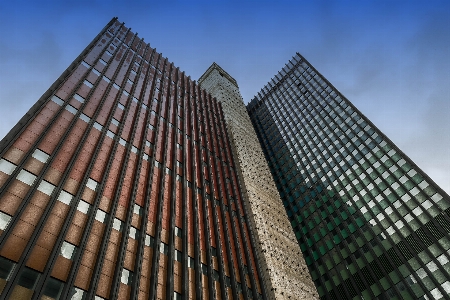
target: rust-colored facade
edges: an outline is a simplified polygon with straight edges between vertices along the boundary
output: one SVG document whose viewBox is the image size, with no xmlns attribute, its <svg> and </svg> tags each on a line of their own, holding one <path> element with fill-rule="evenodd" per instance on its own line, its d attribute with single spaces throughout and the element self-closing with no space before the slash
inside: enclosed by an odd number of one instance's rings
<svg viewBox="0 0 450 300">
<path fill-rule="evenodd" d="M 6 299 L 267 299 L 267 291 L 260 280 L 262 271 L 257 262 L 255 246 L 241 194 L 221 105 L 181 71 L 114 18 L 0 143 L 0 298 Z"/>
</svg>

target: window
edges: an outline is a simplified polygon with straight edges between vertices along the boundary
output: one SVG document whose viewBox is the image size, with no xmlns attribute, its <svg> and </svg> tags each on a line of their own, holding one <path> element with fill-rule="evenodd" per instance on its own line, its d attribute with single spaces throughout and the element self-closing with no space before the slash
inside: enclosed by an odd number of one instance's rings
<svg viewBox="0 0 450 300">
<path fill-rule="evenodd" d="M 75 115 L 77 113 L 77 109 L 76 109 L 72 106 L 71 105 L 67 105 L 65 108 L 66 110 Z"/>
<path fill-rule="evenodd" d="M 43 180 L 40 184 L 37 190 L 49 196 L 51 196 L 52 193 L 55 187 L 54 185 L 48 182 Z"/>
<path fill-rule="evenodd" d="M 57 200 L 67 205 L 71 205 L 70 204 L 73 198 L 73 196 L 69 193 L 63 190 L 62 190 Z"/>
<path fill-rule="evenodd" d="M 120 232 L 123 228 L 123 222 L 120 220 L 116 218 L 114 218 L 113 225 L 112 227 L 118 231 Z"/>
<path fill-rule="evenodd" d="M 194 269 L 194 259 L 192 257 L 188 256 L 188 267 Z"/>
<path fill-rule="evenodd" d="M 227 287 L 231 287 L 231 281 L 230 277 L 226 276 L 225 277 L 225 284 Z"/>
<path fill-rule="evenodd" d="M 81 114 L 80 117 L 80 119 L 87 123 L 89 123 L 90 122 L 90 118 L 84 114 Z"/>
<path fill-rule="evenodd" d="M 72 244 L 65 241 L 64 241 L 61 247 L 60 251 L 60 255 L 67 259 L 72 260 L 74 252 L 75 252 L 76 246 Z"/>
<path fill-rule="evenodd" d="M 124 268 L 122 271 L 121 280 L 121 282 L 127 285 L 129 285 L 131 282 L 131 277 L 132 277 L 130 273 L 131 273 L 130 271 Z"/>
<path fill-rule="evenodd" d="M 12 217 L 9 215 L 5 213 L 0 211 L 0 230 L 5 230 L 7 227 Z M 0 264 L 1 266 L 1 262 L 0 260 Z M 1 275 L 0 273 L 0 277 L 1 279 Z M 0 271 L 1 273 L 1 268 Z"/>
<path fill-rule="evenodd" d="M 16 167 L 16 165 L 11 163 L 10 162 L 3 159 L 0 159 L 0 171 L 6 174 L 11 175 L 15 169 Z"/>
<path fill-rule="evenodd" d="M 100 132 L 103 128 L 103 126 L 96 122 L 95 122 L 93 127 L 99 130 Z"/>
<path fill-rule="evenodd" d="M 9 280 L 9 276 L 14 268 L 16 264 L 12 261 L 10 261 L 10 260 L 0 256 L 0 278 L 8 281 Z"/>
<path fill-rule="evenodd" d="M 106 217 L 106 213 L 103 211 L 99 209 L 98 209 L 96 214 L 95 219 L 100 222 L 103 223 Z"/>
<path fill-rule="evenodd" d="M 182 253 L 179 251 L 175 249 L 175 260 L 181 262 L 182 260 Z"/>
<path fill-rule="evenodd" d="M 142 212 L 142 207 L 136 204 L 134 206 L 133 212 L 138 215 L 141 216 Z"/>
<path fill-rule="evenodd" d="M 108 130 L 106 134 L 106 135 L 112 139 L 116 138 L 115 137 L 115 135 L 112 131 Z"/>
<path fill-rule="evenodd" d="M 160 245 L 159 249 L 160 253 L 164 254 L 165 255 L 169 254 L 168 253 L 168 245 L 163 242 L 161 242 Z"/>
<path fill-rule="evenodd" d="M 81 199 L 77 207 L 77 210 L 85 214 L 87 214 L 89 211 L 91 205 L 88 203 L 82 200 Z"/>
<path fill-rule="evenodd" d="M 85 99 L 79 95 L 77 94 L 76 93 L 73 97 L 73 98 L 81 103 L 84 103 Z"/>
<path fill-rule="evenodd" d="M 49 157 L 49 155 L 48 154 L 44 152 L 39 149 L 37 149 L 33 152 L 32 157 L 33 157 L 38 160 L 42 162 L 42 163 L 46 163 Z"/>
<path fill-rule="evenodd" d="M 18 284 L 19 285 L 28 289 L 33 290 L 34 290 L 36 284 L 40 274 L 36 271 L 30 268 L 26 267 L 19 273 L 19 277 Z"/>
<path fill-rule="evenodd" d="M 181 228 L 180 228 L 176 226 L 174 232 L 175 230 L 175 235 L 179 237 L 181 237 L 182 233 Z"/>
<path fill-rule="evenodd" d="M 52 101 L 59 105 L 60 106 L 64 104 L 64 101 L 59 98 L 60 97 L 54 96 L 52 97 Z"/>
<path fill-rule="evenodd" d="M 201 264 L 201 270 L 203 274 L 203 275 L 207 275 L 207 270 L 208 268 L 206 267 L 208 266 L 202 263 Z"/>
<path fill-rule="evenodd" d="M 86 184 L 87 187 L 94 191 L 95 191 L 98 185 L 98 183 L 94 180 L 90 178 L 89 178 Z"/>
<path fill-rule="evenodd" d="M 120 122 L 117 120 L 113 118 L 111 122 L 112 122 L 112 124 L 116 125 L 114 126 L 119 126 Z"/>
<path fill-rule="evenodd" d="M 129 236 L 130 238 L 135 239 L 136 239 L 137 229 L 134 227 L 130 227 Z"/>
<path fill-rule="evenodd" d="M 145 245 L 149 247 L 153 247 L 154 243 L 154 238 L 151 236 L 147 234 L 146 233 L 145 244 Z"/>
<path fill-rule="evenodd" d="M 92 86 L 94 85 L 90 82 L 86 80 L 85 79 L 83 83 L 90 88 L 94 87 Z"/>
<path fill-rule="evenodd" d="M 17 174 L 17 179 L 21 181 L 26 184 L 31 186 L 34 182 L 36 178 L 37 177 L 33 174 L 23 169 L 22 169 L 18 175 Z"/>
</svg>

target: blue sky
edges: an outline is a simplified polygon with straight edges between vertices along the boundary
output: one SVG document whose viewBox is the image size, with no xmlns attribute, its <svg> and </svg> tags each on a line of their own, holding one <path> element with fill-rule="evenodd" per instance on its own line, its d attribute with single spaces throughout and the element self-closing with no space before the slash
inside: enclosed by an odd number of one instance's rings
<svg viewBox="0 0 450 300">
<path fill-rule="evenodd" d="M 192 1 L 0 1 L 0 139 L 5 135 L 88 44 L 112 17 L 116 16 L 193 79 L 199 78 L 212 62 L 216 62 L 237 80 L 245 102 L 249 101 L 287 62 L 298 51 L 308 60 L 339 90 L 351 101 L 446 191 L 450 192 L 450 1 Z"/>
</svg>

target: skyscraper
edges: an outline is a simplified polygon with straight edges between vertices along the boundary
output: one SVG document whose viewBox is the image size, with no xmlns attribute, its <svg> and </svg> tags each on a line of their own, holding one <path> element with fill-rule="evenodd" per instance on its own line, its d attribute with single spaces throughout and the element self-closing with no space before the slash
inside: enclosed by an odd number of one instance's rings
<svg viewBox="0 0 450 300">
<path fill-rule="evenodd" d="M 361 113 L 308 62 L 298 53 L 261 91 L 248 105 L 248 110 L 293 228 L 316 286 L 322 299 L 421 299 L 449 299 L 450 289 L 450 197 L 441 189 Z"/>
<path fill-rule="evenodd" d="M 449 294 L 450 198 L 436 185 L 299 54 L 245 107 L 236 80 L 214 62 L 196 83 L 115 18 L 100 33 L 0 143 L 0 297 L 16 299 L 320 299 L 441 299 Z"/>
<path fill-rule="evenodd" d="M 272 299 L 273 292 L 265 286 L 267 282 L 257 256 L 260 252 L 252 233 L 236 172 L 236 161 L 233 156 L 221 105 L 187 76 L 117 20 L 113 19 L 0 143 L 0 289 L 2 299 Z"/>
</svg>

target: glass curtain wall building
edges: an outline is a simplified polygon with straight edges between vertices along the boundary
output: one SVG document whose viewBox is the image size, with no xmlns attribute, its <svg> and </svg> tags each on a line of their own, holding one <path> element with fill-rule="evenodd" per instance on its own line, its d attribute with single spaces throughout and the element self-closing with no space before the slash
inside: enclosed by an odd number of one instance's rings
<svg viewBox="0 0 450 300">
<path fill-rule="evenodd" d="M 425 174 L 298 53 L 260 92 L 247 106 L 251 118 L 290 220 L 321 299 L 449 299 L 450 289 L 450 197 Z"/>
</svg>

